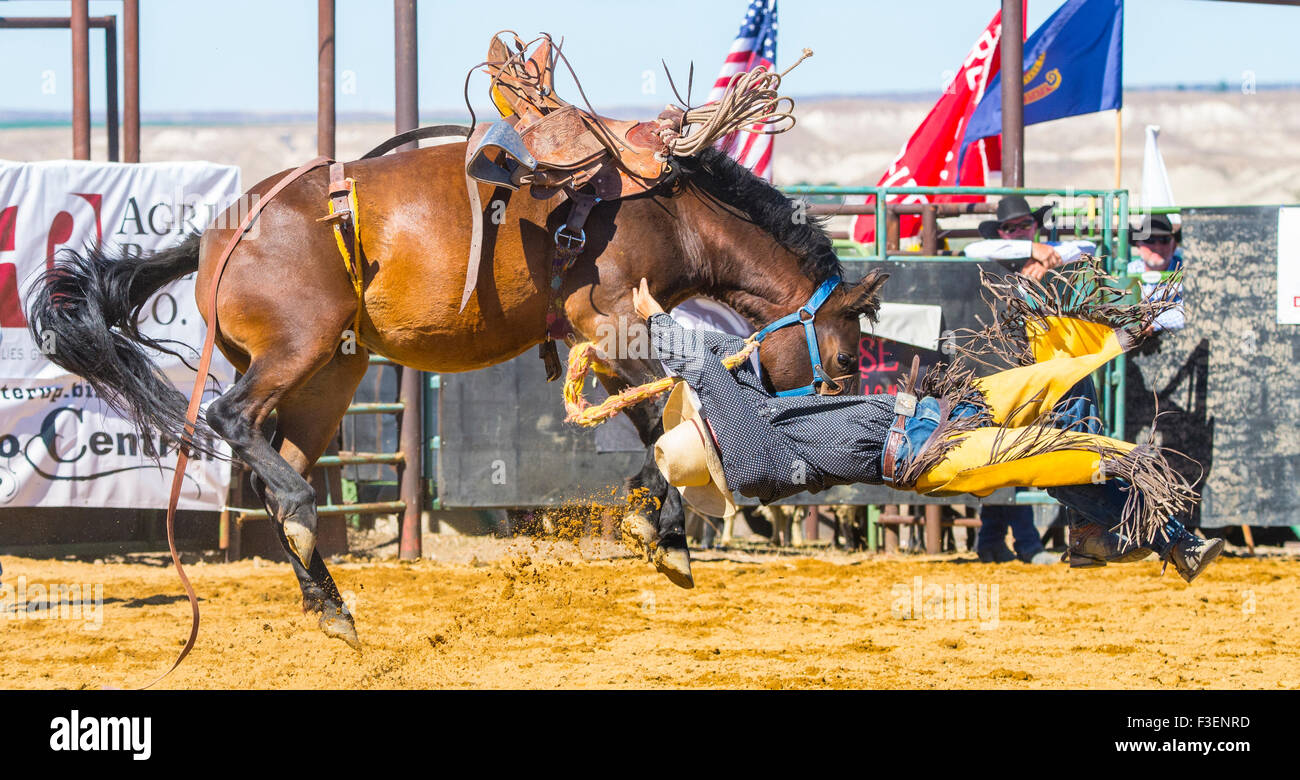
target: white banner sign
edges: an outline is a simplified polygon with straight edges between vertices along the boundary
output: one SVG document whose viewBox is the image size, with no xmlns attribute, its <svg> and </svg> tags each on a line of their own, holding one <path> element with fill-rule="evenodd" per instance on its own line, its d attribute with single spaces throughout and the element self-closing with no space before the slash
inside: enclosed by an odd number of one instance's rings
<svg viewBox="0 0 1300 780">
<path fill-rule="evenodd" d="M 47 258 L 63 249 L 78 251 L 99 240 L 130 255 L 172 246 L 190 232 L 199 231 L 241 193 L 239 168 L 201 162 L 122 164 L 65 161 L 18 163 L 0 161 L 0 506 L 165 508 L 175 465 L 176 443 L 155 431 L 145 430 L 109 411 L 85 381 L 50 363 L 28 330 L 23 299 L 34 279 L 48 268 Z M 205 327 L 194 298 L 193 274 L 163 287 L 142 309 L 141 330 L 149 336 L 188 344 L 191 366 L 203 341 Z M 186 509 L 220 509 L 231 474 L 228 461 L 203 456 L 189 464 L 179 507 Z M 196 375 L 175 356 L 153 353 L 153 357 L 175 386 L 188 398 Z M 223 389 L 233 381 L 234 370 L 217 352 L 210 371 Z M 208 403 L 216 396 L 210 380 Z"/>
<path fill-rule="evenodd" d="M 1277 274 L 1277 323 L 1282 324 L 1300 324 L 1300 207 L 1285 207 L 1279 209 Z"/>
</svg>

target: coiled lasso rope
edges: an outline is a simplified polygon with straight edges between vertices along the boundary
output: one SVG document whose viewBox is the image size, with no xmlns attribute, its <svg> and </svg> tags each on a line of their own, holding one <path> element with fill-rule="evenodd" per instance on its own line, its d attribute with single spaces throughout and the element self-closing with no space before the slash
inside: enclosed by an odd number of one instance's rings
<svg viewBox="0 0 1300 780">
<path fill-rule="evenodd" d="M 682 124 L 696 126 L 686 135 L 671 138 L 661 134 L 670 154 L 676 156 L 691 156 L 714 144 L 717 140 L 737 130 L 757 134 L 774 134 L 786 132 L 795 126 L 793 99 L 777 94 L 782 78 L 814 53 L 805 47 L 801 58 L 781 73 L 772 72 L 764 65 L 732 77 L 723 95 L 719 100 L 686 111 Z"/>
<path fill-rule="evenodd" d="M 567 415 L 565 421 L 593 428 L 629 407 L 658 396 L 670 390 L 679 378 L 665 377 L 646 384 L 627 388 L 609 397 L 598 405 L 591 406 L 583 395 L 583 387 L 587 374 L 591 370 L 608 375 L 614 374 L 607 360 L 600 355 L 595 343 L 585 342 L 576 345 L 570 350 L 563 394 Z M 758 346 L 752 335 L 738 352 L 722 359 L 722 365 L 728 370 L 732 370 L 746 361 Z"/>
</svg>

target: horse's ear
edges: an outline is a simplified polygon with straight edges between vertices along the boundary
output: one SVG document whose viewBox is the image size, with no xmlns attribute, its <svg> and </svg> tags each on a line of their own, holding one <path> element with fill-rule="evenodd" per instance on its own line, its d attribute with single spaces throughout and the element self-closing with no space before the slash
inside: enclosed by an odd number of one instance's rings
<svg viewBox="0 0 1300 780">
<path fill-rule="evenodd" d="M 880 303 L 880 292 L 889 275 L 876 268 L 868 273 L 864 278 L 854 285 L 845 289 L 849 299 L 846 308 L 846 314 L 853 316 L 866 316 L 872 323 L 876 322 Z"/>
</svg>

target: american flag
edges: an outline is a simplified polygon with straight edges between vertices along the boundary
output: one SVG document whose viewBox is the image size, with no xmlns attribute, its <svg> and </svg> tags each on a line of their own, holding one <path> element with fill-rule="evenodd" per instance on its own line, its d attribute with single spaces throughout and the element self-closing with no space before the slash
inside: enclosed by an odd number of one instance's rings
<svg viewBox="0 0 1300 780">
<path fill-rule="evenodd" d="M 730 51 L 708 97 L 709 102 L 720 100 L 728 84 L 735 75 L 765 65 L 770 69 L 774 68 L 776 59 L 777 23 L 777 0 L 752 0 Z M 721 149 L 762 178 L 771 181 L 773 138 L 771 134 L 753 133 L 738 131 L 723 138 L 718 144 Z"/>
</svg>

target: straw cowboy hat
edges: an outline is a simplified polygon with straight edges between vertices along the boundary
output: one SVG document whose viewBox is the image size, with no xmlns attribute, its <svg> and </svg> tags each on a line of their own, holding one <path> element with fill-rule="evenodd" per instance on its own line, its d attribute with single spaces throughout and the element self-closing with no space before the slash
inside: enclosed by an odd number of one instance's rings
<svg viewBox="0 0 1300 780">
<path fill-rule="evenodd" d="M 696 511 L 707 516 L 722 517 L 735 513 L 736 509 L 719 454 L 707 421 L 699 414 L 699 404 L 694 394 L 685 382 L 678 382 L 671 392 L 663 410 L 663 424 L 665 432 L 655 443 L 654 452 L 657 465 L 669 483 L 680 489 L 683 499 Z"/>
</svg>

